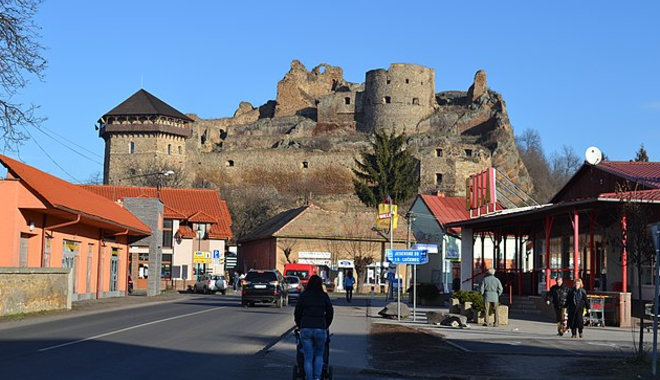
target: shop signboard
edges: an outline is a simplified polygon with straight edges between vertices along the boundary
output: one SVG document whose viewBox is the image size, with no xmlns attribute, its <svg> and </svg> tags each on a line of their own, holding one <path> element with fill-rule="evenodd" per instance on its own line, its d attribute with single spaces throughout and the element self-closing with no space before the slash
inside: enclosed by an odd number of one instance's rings
<svg viewBox="0 0 660 380">
<path fill-rule="evenodd" d="M 352 260 L 338 260 L 337 265 L 338 268 L 354 268 L 354 261 Z"/>
</svg>

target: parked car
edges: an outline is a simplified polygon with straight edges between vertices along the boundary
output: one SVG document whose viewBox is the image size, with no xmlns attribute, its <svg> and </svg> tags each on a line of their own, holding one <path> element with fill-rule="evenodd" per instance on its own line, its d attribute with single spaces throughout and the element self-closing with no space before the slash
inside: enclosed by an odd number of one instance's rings
<svg viewBox="0 0 660 380">
<path fill-rule="evenodd" d="M 302 283 L 299 277 L 295 276 L 285 276 L 285 280 L 288 286 L 288 297 L 289 301 L 298 299 L 303 289 Z"/>
<path fill-rule="evenodd" d="M 241 302 L 243 307 L 253 306 L 257 303 L 270 303 L 274 304 L 279 308 L 288 304 L 288 287 L 284 278 L 278 270 L 253 270 L 248 271 L 242 284 L 242 295 Z"/>
<path fill-rule="evenodd" d="M 226 294 L 227 284 L 224 276 L 220 275 L 204 275 L 194 284 L 193 291 L 196 293 L 203 292 L 201 293 L 208 294 L 217 292 L 221 292 L 223 295 Z"/>
</svg>

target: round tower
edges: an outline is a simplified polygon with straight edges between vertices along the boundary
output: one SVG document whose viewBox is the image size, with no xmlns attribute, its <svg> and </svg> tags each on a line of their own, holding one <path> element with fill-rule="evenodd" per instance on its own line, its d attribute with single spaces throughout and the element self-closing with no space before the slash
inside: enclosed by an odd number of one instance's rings
<svg viewBox="0 0 660 380">
<path fill-rule="evenodd" d="M 388 70 L 381 69 L 371 70 L 366 73 L 365 90 L 362 102 L 362 130 L 367 131 L 377 130 L 390 132 L 394 130 L 399 132 L 414 133 L 415 128 L 420 121 L 433 113 L 435 104 L 435 92 L 434 88 L 435 74 L 433 69 L 418 65 L 410 64 L 391 64 Z"/>
<path fill-rule="evenodd" d="M 185 163 L 186 155 L 186 139 L 190 138 L 192 134 L 191 124 L 193 120 L 148 92 L 142 89 L 104 115 L 99 120 L 99 136 L 105 140 L 104 176 L 104 184 L 130 184 L 129 177 L 167 170 L 182 169 Z"/>
</svg>

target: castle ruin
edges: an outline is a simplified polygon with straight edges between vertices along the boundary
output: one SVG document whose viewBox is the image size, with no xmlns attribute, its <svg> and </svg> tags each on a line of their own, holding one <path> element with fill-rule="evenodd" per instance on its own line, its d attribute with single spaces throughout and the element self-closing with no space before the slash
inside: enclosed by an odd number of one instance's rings
<svg viewBox="0 0 660 380">
<path fill-rule="evenodd" d="M 489 166 L 494 166 L 528 192 L 532 190 L 531 180 L 519 156 L 502 96 L 487 87 L 486 72 L 479 70 L 467 91 L 451 91 L 435 92 L 435 73 L 433 69 L 413 64 L 392 64 L 389 68 L 367 71 L 364 84 L 345 81 L 341 67 L 322 64 L 308 71 L 301 62 L 294 60 L 289 71 L 277 85 L 277 98 L 257 107 L 243 100 L 231 118 L 202 119 L 194 114 L 184 115 L 145 91 L 140 91 L 101 118 L 101 135 L 106 141 L 104 183 L 126 183 L 122 179 L 130 176 L 141 163 L 156 159 L 176 165 L 186 173 L 188 186 L 201 176 L 216 172 L 223 182 L 257 185 L 271 176 L 275 187 L 290 179 L 303 179 L 337 186 L 323 194 L 322 189 L 302 189 L 319 195 L 352 197 L 351 169 L 358 154 L 369 147 L 369 136 L 372 131 L 405 132 L 419 162 L 420 192 L 443 192 L 449 195 L 464 195 L 466 177 Z"/>
</svg>

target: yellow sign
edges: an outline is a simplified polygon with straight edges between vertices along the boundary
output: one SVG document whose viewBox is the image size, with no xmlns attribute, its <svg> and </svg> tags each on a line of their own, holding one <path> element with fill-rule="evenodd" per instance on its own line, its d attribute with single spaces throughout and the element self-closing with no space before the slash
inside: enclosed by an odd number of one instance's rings
<svg viewBox="0 0 660 380">
<path fill-rule="evenodd" d="M 387 203 L 381 203 L 378 207 L 377 229 L 389 230 L 390 226 L 390 205 Z M 394 219 L 393 218 L 392 226 L 393 230 L 397 228 L 397 209 L 398 211 L 397 205 L 392 205 L 392 211 Z"/>
<path fill-rule="evenodd" d="M 212 260 L 212 257 L 211 252 L 197 251 L 196 250 L 193 254 L 193 264 L 211 264 Z"/>
</svg>

